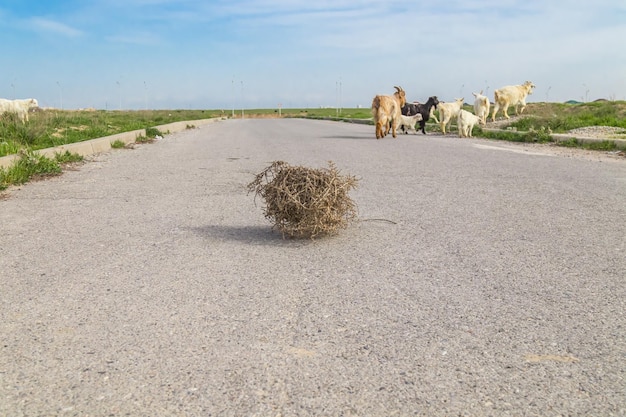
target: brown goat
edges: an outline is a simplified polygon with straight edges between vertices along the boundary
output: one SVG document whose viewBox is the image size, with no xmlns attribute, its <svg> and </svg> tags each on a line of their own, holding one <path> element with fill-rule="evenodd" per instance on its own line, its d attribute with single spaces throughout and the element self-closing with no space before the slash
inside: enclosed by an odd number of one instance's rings
<svg viewBox="0 0 626 417">
<path fill-rule="evenodd" d="M 397 91 L 391 96 L 378 95 L 373 98 L 372 105 L 372 112 L 376 128 L 376 138 L 378 139 L 382 138 L 388 134 L 391 127 L 393 137 L 396 138 L 396 131 L 401 122 L 401 108 L 405 105 L 406 101 L 405 91 L 401 87 L 395 86 L 394 87 Z"/>
</svg>

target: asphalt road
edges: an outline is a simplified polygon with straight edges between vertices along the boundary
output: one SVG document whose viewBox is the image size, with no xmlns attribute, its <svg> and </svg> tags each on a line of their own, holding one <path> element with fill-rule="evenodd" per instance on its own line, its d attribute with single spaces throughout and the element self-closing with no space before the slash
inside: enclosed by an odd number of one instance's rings
<svg viewBox="0 0 626 417">
<path fill-rule="evenodd" d="M 626 416 L 626 160 L 600 161 L 546 154 L 517 145 L 423 134 L 375 140 L 373 126 L 324 121 L 247 119 L 226 121 L 167 136 L 163 140 L 131 150 L 115 150 L 57 178 L 25 185 L 0 202 L 0 416 Z M 343 172 L 359 177 L 359 188 L 351 193 L 359 209 L 359 220 L 335 237 L 312 240 L 283 240 L 263 216 L 262 203 L 244 189 L 255 175 L 275 160 L 321 168 L 331 159 Z"/>
</svg>

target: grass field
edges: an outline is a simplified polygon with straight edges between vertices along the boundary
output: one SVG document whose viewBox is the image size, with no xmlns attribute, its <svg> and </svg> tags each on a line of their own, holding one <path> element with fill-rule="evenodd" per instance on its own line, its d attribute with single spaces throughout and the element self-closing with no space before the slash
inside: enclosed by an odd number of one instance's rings
<svg viewBox="0 0 626 417">
<path fill-rule="evenodd" d="M 626 128 L 626 101 L 599 101 L 595 102 L 573 104 L 551 103 L 531 103 L 526 110 L 523 118 L 511 125 L 519 130 L 529 130 L 532 126 L 536 129 L 542 127 L 552 130 L 555 133 L 564 133 L 572 129 L 590 126 L 610 126 Z M 511 109 L 509 109 L 509 114 L 512 114 Z"/>
</svg>

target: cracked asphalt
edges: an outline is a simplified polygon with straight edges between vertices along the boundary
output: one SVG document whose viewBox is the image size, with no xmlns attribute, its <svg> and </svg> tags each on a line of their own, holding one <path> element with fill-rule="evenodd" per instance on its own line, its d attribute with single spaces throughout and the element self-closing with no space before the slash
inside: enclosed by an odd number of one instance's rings
<svg viewBox="0 0 626 417">
<path fill-rule="evenodd" d="M 0 203 L 0 416 L 21 416 L 624 416 L 626 411 L 626 161 L 558 155 L 541 148 L 440 135 L 405 135 L 376 141 L 373 126 L 297 119 L 228 120 L 167 136 L 162 140 L 130 150 L 113 150 L 62 176 L 12 189 Z M 276 160 L 322 168 L 331 159 L 340 170 L 359 177 L 359 186 L 351 195 L 359 208 L 359 220 L 336 236 L 312 240 L 283 240 L 262 215 L 262 202 L 245 192 L 254 175 Z"/>
</svg>

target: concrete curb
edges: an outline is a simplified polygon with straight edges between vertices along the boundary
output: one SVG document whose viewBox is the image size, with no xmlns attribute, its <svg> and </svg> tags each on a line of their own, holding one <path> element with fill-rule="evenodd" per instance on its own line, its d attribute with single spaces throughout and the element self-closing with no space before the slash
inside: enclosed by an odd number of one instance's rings
<svg viewBox="0 0 626 417">
<path fill-rule="evenodd" d="M 600 138 L 586 137 L 576 136 L 569 134 L 552 134 L 551 136 L 555 142 L 564 142 L 568 141 L 572 139 L 576 139 L 580 143 L 586 144 L 593 143 L 603 142 L 605 141 L 610 142 L 614 142 L 617 148 L 621 150 L 626 149 L 626 139 Z"/>
<path fill-rule="evenodd" d="M 111 144 L 117 141 L 121 141 L 127 144 L 134 143 L 139 136 L 146 136 L 146 129 L 141 129 L 132 131 L 125 132 L 108 136 L 70 144 L 66 144 L 54 147 L 34 151 L 39 154 L 51 158 L 57 153 L 63 153 L 67 151 L 84 156 L 105 152 L 111 149 Z M 197 127 L 226 119 L 221 117 L 217 118 L 175 122 L 154 127 L 165 134 L 178 132 L 193 127 Z M 0 168 L 8 168 L 20 157 L 16 154 L 0 157 Z"/>
</svg>

